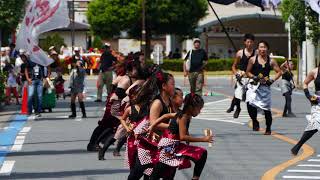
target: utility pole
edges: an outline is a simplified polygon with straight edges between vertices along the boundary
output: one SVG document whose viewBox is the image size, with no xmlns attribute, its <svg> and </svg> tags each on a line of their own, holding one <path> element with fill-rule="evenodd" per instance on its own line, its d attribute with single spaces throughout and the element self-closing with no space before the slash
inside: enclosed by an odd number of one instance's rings
<svg viewBox="0 0 320 180">
<path fill-rule="evenodd" d="M 72 43 L 71 41 L 72 45 L 72 50 L 71 54 L 73 55 L 74 51 L 75 35 L 75 0 L 72 0 L 72 14 L 71 29 L 71 33 Z"/>
<path fill-rule="evenodd" d="M 146 48 L 146 21 L 145 23 L 146 17 L 146 0 L 142 0 L 142 35 L 141 46 L 141 50 L 144 54 L 144 55 L 147 59 L 146 55 L 147 57 Z"/>
<path fill-rule="evenodd" d="M 292 60 L 291 55 L 291 15 L 288 19 L 288 59 L 291 60 Z"/>
</svg>

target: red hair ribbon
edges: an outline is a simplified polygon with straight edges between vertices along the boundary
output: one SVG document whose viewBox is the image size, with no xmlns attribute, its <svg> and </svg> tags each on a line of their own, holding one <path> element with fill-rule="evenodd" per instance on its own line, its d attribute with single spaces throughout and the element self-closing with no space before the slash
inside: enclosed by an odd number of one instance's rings
<svg viewBox="0 0 320 180">
<path fill-rule="evenodd" d="M 156 78 L 161 82 L 163 82 L 163 76 L 161 72 L 157 72 L 156 74 Z"/>
</svg>

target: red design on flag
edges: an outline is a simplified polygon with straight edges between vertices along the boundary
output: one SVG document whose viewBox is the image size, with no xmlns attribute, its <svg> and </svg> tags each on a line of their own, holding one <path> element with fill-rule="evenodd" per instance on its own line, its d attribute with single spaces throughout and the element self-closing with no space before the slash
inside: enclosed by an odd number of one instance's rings
<svg viewBox="0 0 320 180">
<path fill-rule="evenodd" d="M 68 13 L 67 2 L 66 0 L 30 0 L 30 5 L 27 10 L 28 10 L 25 15 L 24 21 L 20 28 L 19 33 L 17 37 L 17 49 L 26 49 L 27 52 L 29 52 L 32 62 L 33 61 L 44 66 L 50 65 L 53 61 L 52 59 L 48 58 L 47 54 L 38 46 L 39 35 L 45 32 L 47 32 L 57 28 L 63 27 L 67 27 L 69 23 Z"/>
<path fill-rule="evenodd" d="M 37 21 L 34 24 L 34 26 L 36 26 L 42 23 L 47 20 L 55 14 L 59 7 L 61 1 L 58 1 L 56 5 L 50 9 L 49 2 L 50 1 L 44 0 L 37 0 L 36 3 L 36 7 L 35 5 L 36 10 L 38 10 L 40 14 L 39 13 Z"/>
<path fill-rule="evenodd" d="M 37 46 L 34 46 L 33 48 L 33 52 L 36 52 L 40 50 L 41 49 Z"/>
<path fill-rule="evenodd" d="M 25 22 L 26 26 L 29 26 L 30 22 L 30 21 L 29 17 L 27 17 Z"/>
</svg>

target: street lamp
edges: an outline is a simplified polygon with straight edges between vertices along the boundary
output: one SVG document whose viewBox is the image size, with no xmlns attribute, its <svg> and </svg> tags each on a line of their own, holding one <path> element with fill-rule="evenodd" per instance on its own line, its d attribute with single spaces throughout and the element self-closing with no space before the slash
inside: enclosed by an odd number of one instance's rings
<svg viewBox="0 0 320 180">
<path fill-rule="evenodd" d="M 288 59 L 292 60 L 291 59 L 292 50 L 291 45 L 291 22 L 294 21 L 294 18 L 291 14 L 288 19 L 287 27 L 288 31 Z"/>
</svg>

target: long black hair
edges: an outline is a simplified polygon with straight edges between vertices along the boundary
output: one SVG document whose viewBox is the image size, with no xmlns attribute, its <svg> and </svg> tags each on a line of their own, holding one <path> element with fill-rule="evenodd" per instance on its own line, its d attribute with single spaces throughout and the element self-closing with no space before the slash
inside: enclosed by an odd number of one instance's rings
<svg viewBox="0 0 320 180">
<path fill-rule="evenodd" d="M 192 93 L 190 93 L 186 95 L 184 101 L 184 105 L 182 111 L 180 111 L 177 115 L 178 118 L 180 118 L 184 115 L 182 114 L 186 114 L 188 110 L 189 109 L 193 107 L 201 107 L 201 109 L 204 105 L 204 101 L 203 98 L 199 95 Z"/>
<path fill-rule="evenodd" d="M 150 105 L 151 103 L 155 98 L 161 91 L 162 89 L 162 85 L 168 82 L 173 77 L 171 74 L 163 72 L 156 67 L 154 67 L 153 70 L 154 70 L 152 74 L 142 86 L 136 96 L 135 100 L 133 101 L 135 104 L 146 105 Z"/>
</svg>

